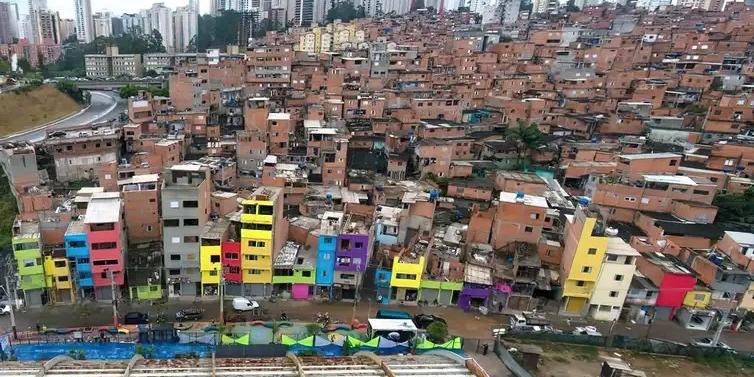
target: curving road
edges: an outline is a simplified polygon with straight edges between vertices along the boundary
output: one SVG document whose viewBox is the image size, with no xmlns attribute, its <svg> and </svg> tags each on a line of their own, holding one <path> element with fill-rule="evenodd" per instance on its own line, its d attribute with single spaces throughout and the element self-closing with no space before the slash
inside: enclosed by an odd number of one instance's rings
<svg viewBox="0 0 754 377">
<path fill-rule="evenodd" d="M 91 102 L 88 107 L 75 114 L 53 122 L 28 130 L 13 134 L 1 139 L 0 142 L 21 141 L 28 141 L 35 142 L 44 139 L 47 131 L 58 129 L 62 129 L 79 125 L 104 121 L 116 118 L 125 110 L 127 106 L 126 102 L 120 99 L 117 93 L 102 91 L 91 91 Z"/>
</svg>

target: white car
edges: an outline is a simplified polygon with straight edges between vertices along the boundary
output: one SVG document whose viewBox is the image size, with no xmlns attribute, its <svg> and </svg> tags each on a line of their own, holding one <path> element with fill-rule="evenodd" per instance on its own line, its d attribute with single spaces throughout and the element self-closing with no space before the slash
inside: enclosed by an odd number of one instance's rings
<svg viewBox="0 0 754 377">
<path fill-rule="evenodd" d="M 260 307 L 258 302 L 241 297 L 237 297 L 233 299 L 232 304 L 233 308 L 238 311 L 249 311 Z"/>
<path fill-rule="evenodd" d="M 705 338 L 700 338 L 694 339 L 691 343 L 692 345 L 702 347 L 713 347 L 712 345 L 713 339 L 708 337 L 703 337 Z M 716 348 L 717 347 L 722 348 L 728 350 L 732 350 L 732 348 L 726 344 L 718 340 Z"/>
<path fill-rule="evenodd" d="M 0 304 L 0 315 L 2 315 L 9 314 L 11 310 L 11 307 L 7 304 Z"/>
<path fill-rule="evenodd" d="M 583 327 L 576 327 L 574 331 L 573 332 L 574 335 L 579 335 L 598 336 L 602 336 L 602 334 L 598 331 L 596 327 L 592 326 L 587 326 Z"/>
</svg>

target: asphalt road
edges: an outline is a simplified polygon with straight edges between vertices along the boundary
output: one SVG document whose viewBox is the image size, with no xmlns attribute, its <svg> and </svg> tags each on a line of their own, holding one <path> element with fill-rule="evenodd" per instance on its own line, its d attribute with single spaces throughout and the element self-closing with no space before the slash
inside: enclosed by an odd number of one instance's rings
<svg viewBox="0 0 754 377">
<path fill-rule="evenodd" d="M 124 100 L 120 99 L 117 93 L 104 91 L 91 91 L 91 102 L 89 106 L 75 115 L 28 130 L 17 133 L 0 140 L 4 142 L 15 141 L 38 141 L 44 138 L 48 130 L 60 129 L 117 118 L 126 108 L 127 104 Z"/>
</svg>

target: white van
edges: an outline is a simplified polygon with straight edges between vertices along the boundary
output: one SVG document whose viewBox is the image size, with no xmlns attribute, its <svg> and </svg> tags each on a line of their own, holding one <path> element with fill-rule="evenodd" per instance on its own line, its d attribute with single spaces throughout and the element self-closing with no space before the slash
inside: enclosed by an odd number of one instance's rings
<svg viewBox="0 0 754 377">
<path fill-rule="evenodd" d="M 232 304 L 233 308 L 237 311 L 249 311 L 260 307 L 258 302 L 242 297 L 233 298 Z"/>
</svg>

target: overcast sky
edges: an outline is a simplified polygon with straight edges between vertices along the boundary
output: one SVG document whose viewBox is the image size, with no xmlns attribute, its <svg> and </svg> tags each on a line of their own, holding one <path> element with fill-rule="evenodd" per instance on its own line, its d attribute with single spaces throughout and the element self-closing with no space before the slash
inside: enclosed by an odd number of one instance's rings
<svg viewBox="0 0 754 377">
<path fill-rule="evenodd" d="M 150 8 L 153 3 L 161 2 L 173 9 L 180 6 L 184 6 L 188 5 L 188 0 L 161 0 L 157 1 L 153 0 L 91 0 L 92 13 L 103 11 L 109 11 L 116 15 L 120 15 L 123 13 L 135 13 L 142 9 Z M 66 18 L 75 19 L 74 7 L 75 0 L 47 0 L 49 9 L 59 12 L 62 18 Z M 200 0 L 200 13 L 208 13 L 209 0 Z M 24 9 L 27 7 L 28 0 L 16 0 Z"/>
</svg>

